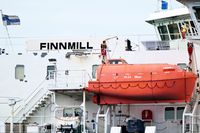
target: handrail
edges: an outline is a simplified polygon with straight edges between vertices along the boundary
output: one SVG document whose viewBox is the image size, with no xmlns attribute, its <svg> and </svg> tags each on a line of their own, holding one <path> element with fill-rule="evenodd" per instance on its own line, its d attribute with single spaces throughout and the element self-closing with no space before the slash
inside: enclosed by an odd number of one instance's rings
<svg viewBox="0 0 200 133">
<path fill-rule="evenodd" d="M 40 86 L 45 83 L 46 79 L 45 79 L 35 88 L 37 89 L 35 89 L 25 98 L 24 102 L 25 104 L 29 103 L 29 102 L 39 91 L 41 89 Z M 20 106 L 14 111 L 15 113 Z"/>
<path fill-rule="evenodd" d="M 31 92 L 29 96 L 27 96 L 27 97 L 25 101 L 27 101 L 24 103 L 28 103 L 31 99 L 31 98 L 35 96 L 41 88 L 40 88 L 46 81 L 46 77 L 36 88 L 32 93 Z M 34 95 L 32 94 L 37 93 Z"/>
<path fill-rule="evenodd" d="M 42 87 L 47 80 L 47 79 L 49 75 L 49 80 L 54 82 L 52 83 L 56 84 L 54 83 L 56 82 L 60 83 L 60 79 L 62 82 L 63 80 L 62 76 L 68 76 L 68 78 L 71 79 L 70 77 L 74 77 L 74 76 L 80 79 L 78 82 L 73 81 L 69 80 L 71 82 L 66 81 L 68 80 L 67 78 L 64 78 L 64 81 L 72 85 L 72 86 L 74 85 L 77 87 L 82 87 L 82 88 L 86 86 L 86 79 L 89 80 L 92 78 L 90 76 L 85 69 L 74 70 L 70 69 L 72 70 L 59 70 L 49 71 L 50 75 L 49 73 L 46 78 L 41 82 L 40 83 L 24 100 L 24 104 L 18 107 L 14 112 L 16 116 L 15 118 L 19 118 L 16 120 L 19 121 L 23 118 L 23 115 L 26 115 L 41 99 L 41 98 L 45 96 L 48 91 L 48 88 L 46 87 Z M 54 78 L 52 79 L 50 79 L 51 74 L 53 73 Z M 8 121 L 10 117 L 9 117 L 5 120 Z M 75 85 L 79 85 L 79 82 L 81 86 L 77 86 Z M 68 71 L 69 73 L 69 74 L 65 72 Z M 61 75 L 58 74 L 61 73 Z M 72 75 L 71 73 L 72 71 Z M 62 77 L 59 77 L 60 76 Z"/>
<path fill-rule="evenodd" d="M 41 99 L 48 91 L 48 90 L 43 88 L 40 90 L 46 90 L 44 94 L 43 92 L 43 95 L 39 98 L 37 98 L 39 99 L 35 101 L 28 109 L 29 110 L 24 111 L 27 112 L 23 114 L 26 115 L 36 104 L 37 103 L 41 100 Z M 23 118 L 22 116 L 20 120 L 17 120 L 19 121 Z M 39 92 L 40 92 L 40 91 L 39 90 Z M 37 94 L 38 94 L 38 93 L 37 92 Z"/>
<path fill-rule="evenodd" d="M 41 89 L 40 86 L 44 84 L 46 80 L 46 78 L 36 87 L 37 88 L 33 90 L 25 99 L 25 100 L 22 101 L 25 103 L 26 103 L 26 104 L 24 104 L 19 106 L 14 110 L 14 114 L 16 115 L 18 113 L 23 109 L 25 108 L 23 107 L 27 106 L 25 105 L 30 102 L 30 101 L 39 91 Z M 10 118 L 12 116 L 9 116 L 5 121 L 7 122 Z"/>
<path fill-rule="evenodd" d="M 86 86 L 87 80 L 88 82 L 91 78 L 91 77 L 87 72 L 85 69 L 69 69 L 67 70 L 61 70 L 53 71 L 49 71 L 48 77 L 47 77 L 49 81 L 48 86 L 49 88 L 53 88 L 57 89 L 55 88 L 72 89 L 72 88 L 75 89 L 80 89 L 80 87 L 83 88 Z M 76 80 L 70 80 L 72 79 L 78 79 Z"/>
<path fill-rule="evenodd" d="M 186 123 L 185 124 L 186 118 L 184 117 L 188 116 L 192 118 L 192 120 L 190 124 L 192 127 L 191 126 L 191 130 L 193 133 L 194 125 L 194 119 L 198 104 L 199 100 L 199 94 L 198 93 L 194 94 L 196 95 L 195 100 L 196 101 L 192 104 L 195 105 L 191 108 L 189 107 L 193 105 L 186 104 L 186 106 L 183 113 L 183 120 L 182 129 L 183 133 L 185 133 L 185 129 Z M 186 111 L 191 110 L 188 112 Z"/>
</svg>

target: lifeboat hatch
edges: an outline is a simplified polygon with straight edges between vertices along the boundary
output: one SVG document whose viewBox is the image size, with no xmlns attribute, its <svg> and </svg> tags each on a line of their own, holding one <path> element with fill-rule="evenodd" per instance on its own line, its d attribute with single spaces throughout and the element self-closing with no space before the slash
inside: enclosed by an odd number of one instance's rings
<svg viewBox="0 0 200 133">
<path fill-rule="evenodd" d="M 175 71 L 175 68 L 173 67 L 164 67 L 163 70 L 163 72 L 166 72 Z"/>
</svg>

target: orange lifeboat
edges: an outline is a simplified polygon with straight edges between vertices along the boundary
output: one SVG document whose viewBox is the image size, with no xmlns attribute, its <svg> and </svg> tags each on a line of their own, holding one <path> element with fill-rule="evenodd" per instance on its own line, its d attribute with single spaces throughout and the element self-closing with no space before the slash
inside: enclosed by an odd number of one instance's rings
<svg viewBox="0 0 200 133">
<path fill-rule="evenodd" d="M 113 59 L 104 64 L 100 65 L 97 70 L 97 77 L 96 81 L 89 81 L 87 91 L 94 93 L 93 102 L 99 104 L 123 104 L 146 103 L 159 103 L 180 102 L 188 102 L 191 96 L 194 89 L 195 83 L 197 76 L 191 72 L 188 72 L 182 69 L 175 65 L 165 64 L 127 64 L 125 60 L 121 59 Z"/>
</svg>

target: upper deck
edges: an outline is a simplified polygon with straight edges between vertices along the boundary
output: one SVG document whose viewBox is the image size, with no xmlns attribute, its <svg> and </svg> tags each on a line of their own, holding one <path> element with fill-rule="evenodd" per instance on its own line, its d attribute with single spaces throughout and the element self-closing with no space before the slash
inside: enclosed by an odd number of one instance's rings
<svg viewBox="0 0 200 133">
<path fill-rule="evenodd" d="M 154 25 L 158 35 L 159 35 L 161 41 L 168 41 L 180 39 L 185 39 L 185 37 L 182 32 L 184 27 L 186 30 L 186 36 L 198 36 L 198 32 L 195 24 L 191 19 L 189 12 L 189 10 L 185 7 L 186 8 L 181 8 L 177 9 L 160 11 L 154 13 L 149 16 L 146 20 L 147 23 Z"/>
</svg>

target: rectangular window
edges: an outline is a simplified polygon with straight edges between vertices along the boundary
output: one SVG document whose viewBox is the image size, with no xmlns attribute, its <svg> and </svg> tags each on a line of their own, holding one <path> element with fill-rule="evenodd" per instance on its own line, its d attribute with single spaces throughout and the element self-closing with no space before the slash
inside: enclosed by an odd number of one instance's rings
<svg viewBox="0 0 200 133">
<path fill-rule="evenodd" d="M 177 119 L 180 120 L 181 120 L 183 115 L 184 109 L 184 107 L 177 107 Z"/>
<path fill-rule="evenodd" d="M 175 112 L 174 107 L 166 107 L 165 110 L 165 120 L 174 120 L 175 118 Z"/>
<path fill-rule="evenodd" d="M 47 79 L 54 79 L 55 71 L 55 66 L 53 65 L 49 65 L 51 66 L 47 66 Z"/>
<path fill-rule="evenodd" d="M 169 40 L 169 36 L 167 31 L 167 27 L 164 25 L 162 26 L 158 26 L 158 30 L 162 41 L 168 41 Z"/>
<path fill-rule="evenodd" d="M 198 33 L 196 29 L 193 21 L 190 21 L 192 31 L 195 36 L 199 34 Z"/>
<path fill-rule="evenodd" d="M 186 24 L 188 34 L 191 35 L 191 33 L 190 26 L 191 28 L 189 21 L 184 21 L 185 26 Z"/>
<path fill-rule="evenodd" d="M 99 65 L 93 65 L 92 68 L 92 78 L 95 79 L 96 77 L 96 71 Z"/>
<path fill-rule="evenodd" d="M 197 19 L 198 22 L 200 22 L 200 7 L 199 6 L 197 7 L 193 7 L 193 8 L 195 11 L 195 15 Z"/>
<path fill-rule="evenodd" d="M 175 39 L 179 39 L 180 37 L 179 28 L 178 30 L 178 26 L 175 22 L 175 24 L 169 24 L 168 27 L 171 39 L 174 40 Z"/>
<path fill-rule="evenodd" d="M 73 115 L 73 109 L 71 108 L 64 108 L 63 113 L 63 117 L 72 117 Z"/>
<path fill-rule="evenodd" d="M 18 80 L 23 81 L 25 76 L 24 75 L 24 65 L 16 65 L 15 68 L 15 79 L 20 79 Z"/>
</svg>

